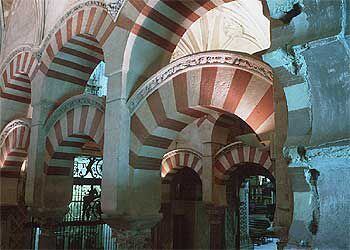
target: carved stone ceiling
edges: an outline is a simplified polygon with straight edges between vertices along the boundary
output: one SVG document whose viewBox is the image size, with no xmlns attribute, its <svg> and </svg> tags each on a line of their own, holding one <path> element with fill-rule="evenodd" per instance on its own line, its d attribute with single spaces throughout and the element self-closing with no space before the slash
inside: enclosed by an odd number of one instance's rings
<svg viewBox="0 0 350 250">
<path fill-rule="evenodd" d="M 195 22 L 185 33 L 178 44 L 172 56 L 172 60 L 194 53 L 212 50 L 228 50 L 241 52 L 245 52 L 251 54 L 264 50 L 270 47 L 270 25 L 269 21 L 263 14 L 263 8 L 260 0 L 238 0 L 236 1 L 224 4 L 210 11 Z"/>
</svg>

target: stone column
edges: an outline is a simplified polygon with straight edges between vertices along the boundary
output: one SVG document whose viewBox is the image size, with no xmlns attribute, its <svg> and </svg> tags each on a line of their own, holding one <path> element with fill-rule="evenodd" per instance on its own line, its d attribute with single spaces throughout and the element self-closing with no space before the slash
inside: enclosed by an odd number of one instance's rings
<svg viewBox="0 0 350 250">
<path fill-rule="evenodd" d="M 126 104 L 127 100 L 123 92 L 122 87 L 123 72 L 120 71 L 115 73 L 108 75 L 108 94 L 106 104 L 104 142 L 104 165 L 102 183 L 102 192 L 101 196 L 102 208 L 104 214 L 110 215 L 128 213 L 129 203 L 129 177 L 130 173 L 129 160 L 130 128 L 130 116 L 128 108 Z"/>
<path fill-rule="evenodd" d="M 26 205 L 33 207 L 43 207 L 43 202 L 42 198 L 44 197 L 42 193 L 44 188 L 44 177 L 43 173 L 44 169 L 45 142 L 45 137 L 44 124 L 48 114 L 53 108 L 54 104 L 50 102 L 46 101 L 40 101 L 40 102 L 32 104 L 33 110 L 31 128 L 30 145 L 28 151 L 29 158 L 28 159 L 28 165 L 27 170 L 25 200 Z"/>
<path fill-rule="evenodd" d="M 225 211 L 225 207 L 221 206 L 216 206 L 212 204 L 207 204 L 206 207 L 207 212 L 209 220 L 210 228 L 210 248 L 211 250 L 222 249 L 224 248 L 224 223 Z"/>
<path fill-rule="evenodd" d="M 274 169 L 274 173 L 276 181 L 276 208 L 273 232 L 280 238 L 279 245 L 279 249 L 282 249 L 288 243 L 288 233 L 292 220 L 292 204 L 293 200 L 290 181 L 289 182 L 288 168 L 288 164 L 283 155 L 283 149 L 287 136 L 288 121 L 286 101 L 283 90 L 277 79 L 274 79 L 274 98 L 275 120 L 275 127 L 277 128 L 272 139 L 271 148 L 272 161 Z"/>
</svg>

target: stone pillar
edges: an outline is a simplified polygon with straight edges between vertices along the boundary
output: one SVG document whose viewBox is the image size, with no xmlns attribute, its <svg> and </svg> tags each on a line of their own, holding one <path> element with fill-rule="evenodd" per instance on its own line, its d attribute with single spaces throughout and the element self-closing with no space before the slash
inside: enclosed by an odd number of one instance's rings
<svg viewBox="0 0 350 250">
<path fill-rule="evenodd" d="M 104 221 L 111 226 L 115 236 L 119 239 L 119 248 L 126 249 L 140 249 L 139 246 L 144 244 L 142 238 L 151 239 L 151 235 L 147 233 L 139 233 L 145 230 L 151 233 L 151 229 L 159 221 L 161 217 L 159 213 L 160 205 L 160 170 L 133 169 L 129 165 L 130 135 L 130 115 L 127 103 L 127 99 L 124 79 L 127 72 L 122 71 L 122 70 L 110 73 L 108 67 L 106 67 L 106 74 L 108 77 L 108 93 L 106 102 L 105 121 L 104 144 L 104 167 L 103 172 L 101 202 Z"/>
<path fill-rule="evenodd" d="M 213 161 L 213 147 L 211 135 L 212 135 L 212 131 L 214 124 L 205 120 L 199 128 L 199 133 L 202 144 L 202 174 L 201 176 L 202 184 L 203 202 L 211 204 L 211 203 L 215 203 L 213 193 L 213 173 L 212 169 Z"/>
<path fill-rule="evenodd" d="M 123 72 L 121 71 L 108 75 L 108 94 L 106 102 L 105 121 L 104 144 L 104 165 L 102 183 L 102 192 L 101 196 L 102 208 L 104 214 L 110 215 L 128 213 L 129 207 L 129 177 L 130 173 L 129 160 L 130 128 L 130 116 L 128 108 L 126 104 L 127 100 L 123 92 L 122 87 Z"/>
<path fill-rule="evenodd" d="M 42 207 L 43 203 L 44 181 L 45 175 L 43 174 L 44 168 L 45 142 L 45 137 L 44 124 L 48 114 L 53 108 L 54 104 L 45 100 L 40 102 L 32 104 L 33 110 L 31 128 L 30 145 L 28 151 L 29 156 L 28 161 L 27 173 L 26 182 L 25 202 L 27 206 L 34 207 Z"/>
<path fill-rule="evenodd" d="M 212 204 L 207 204 L 206 207 L 207 212 L 209 220 L 210 228 L 210 248 L 211 250 L 222 249 L 224 248 L 224 225 L 225 211 L 225 207 L 221 206 L 216 206 Z"/>
<path fill-rule="evenodd" d="M 105 222 L 111 226 L 112 230 L 114 230 L 116 235 L 120 230 L 134 232 L 132 233 L 128 232 L 126 235 L 132 237 L 132 241 L 134 245 L 136 244 L 135 235 L 140 235 L 140 233 L 134 233 L 142 231 L 145 233 L 149 230 L 148 232 L 163 218 L 159 212 L 160 208 L 160 175 L 159 170 L 152 170 L 136 169 L 130 168 L 131 175 L 130 176 L 130 187 L 128 201 L 129 209 L 125 212 L 120 214 L 118 210 L 113 214 L 105 214 L 103 218 Z M 125 233 L 123 233 L 120 240 L 128 247 L 129 241 L 124 240 Z M 144 238 L 151 238 L 151 236 L 147 237 Z"/>
<path fill-rule="evenodd" d="M 292 204 L 293 200 L 290 181 L 289 182 L 288 168 L 288 164 L 283 155 L 283 147 L 287 137 L 287 133 L 288 123 L 286 99 L 282 88 L 277 79 L 274 79 L 274 98 L 275 120 L 275 127 L 277 128 L 272 139 L 271 148 L 271 153 L 274 170 L 274 174 L 276 181 L 276 208 L 273 231 L 280 239 L 279 244 L 280 250 L 288 243 L 288 233 L 292 220 L 293 209 Z"/>
</svg>

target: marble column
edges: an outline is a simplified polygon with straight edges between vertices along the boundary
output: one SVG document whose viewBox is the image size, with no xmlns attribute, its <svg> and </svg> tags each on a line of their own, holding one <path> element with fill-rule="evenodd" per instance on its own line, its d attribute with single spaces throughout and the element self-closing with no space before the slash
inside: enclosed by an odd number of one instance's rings
<svg viewBox="0 0 350 250">
<path fill-rule="evenodd" d="M 45 137 L 46 137 L 44 129 L 45 120 L 47 119 L 48 114 L 53 108 L 55 106 L 54 103 L 47 101 L 43 100 L 32 104 L 33 110 L 31 128 L 30 145 L 28 151 L 28 155 L 29 155 L 25 188 L 26 189 L 25 196 L 25 202 L 27 206 L 34 207 L 42 207 L 44 206 L 43 202 L 44 192 L 45 175 L 43 175 L 44 169 L 45 143 Z"/>
<path fill-rule="evenodd" d="M 112 74 L 108 75 L 108 94 L 106 104 L 104 142 L 104 159 L 101 200 L 103 213 L 109 215 L 128 213 L 129 207 L 129 177 L 130 173 L 129 160 L 130 128 L 130 114 L 126 103 L 127 99 L 121 88 L 123 76 L 123 71 L 119 71 Z"/>
<path fill-rule="evenodd" d="M 224 225 L 225 211 L 225 207 L 223 206 L 216 206 L 212 204 L 209 204 L 205 206 L 207 211 L 210 227 L 210 248 L 211 250 L 222 249 L 224 248 Z"/>
</svg>

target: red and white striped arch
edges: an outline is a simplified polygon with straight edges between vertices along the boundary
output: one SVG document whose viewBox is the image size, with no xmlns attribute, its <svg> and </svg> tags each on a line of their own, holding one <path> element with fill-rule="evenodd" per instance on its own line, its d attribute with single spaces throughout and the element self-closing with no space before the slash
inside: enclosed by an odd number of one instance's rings
<svg viewBox="0 0 350 250">
<path fill-rule="evenodd" d="M 130 165 L 139 168 L 157 168 L 163 155 L 167 152 L 168 147 L 180 131 L 196 119 L 204 116 L 209 113 L 216 112 L 220 113 L 227 112 L 236 115 L 246 123 L 258 134 L 269 131 L 274 130 L 274 119 L 273 88 L 271 82 L 247 71 L 233 67 L 221 66 L 209 67 L 196 68 L 180 74 L 168 80 L 152 93 L 138 108 L 131 118 L 131 140 Z"/>
<path fill-rule="evenodd" d="M 46 138 L 45 168 L 44 170 L 47 175 L 58 175 L 69 176 L 72 170 L 72 164 L 75 156 L 78 156 L 84 154 L 84 148 L 88 145 L 93 145 L 93 150 L 98 151 L 102 151 L 103 145 L 104 123 L 104 110 L 102 110 L 97 107 L 89 105 L 83 105 L 71 109 L 64 113 L 54 124 L 50 129 Z"/>
<path fill-rule="evenodd" d="M 187 149 L 178 149 L 170 152 L 165 155 L 162 161 L 161 168 L 161 177 L 163 178 L 167 176 L 169 174 L 174 174 L 179 170 L 185 167 L 187 167 L 193 169 L 200 177 L 202 173 L 202 163 L 201 156 L 197 153 L 191 150 Z"/>
<path fill-rule="evenodd" d="M 119 26 L 127 29 L 131 32 L 130 41 L 135 41 L 137 37 L 139 37 L 171 53 L 174 51 L 177 44 L 188 28 L 198 19 L 209 11 L 225 3 L 231 2 L 235 0 L 170 0 L 172 1 L 164 0 L 149 1 L 141 0 L 132 0 L 127 1 L 126 5 L 137 18 L 133 21 L 124 16 L 121 16 Z"/>
<path fill-rule="evenodd" d="M 225 3 L 234 1 L 232 0 L 170 0 L 153 0 L 149 1 L 143 0 L 132 0 L 126 1 L 117 22 L 118 27 L 130 31 L 124 55 L 124 60 L 123 64 L 128 68 L 133 69 L 133 73 L 128 75 L 127 84 L 127 94 L 131 94 L 136 88 L 139 78 L 147 78 L 158 70 L 168 62 L 170 61 L 172 54 L 181 38 L 194 22 L 209 11 Z M 151 49 L 153 53 L 148 53 Z"/>
<path fill-rule="evenodd" d="M 53 33 L 51 38 L 43 48 L 42 55 L 38 69 L 45 75 L 54 80 L 60 82 L 67 82 L 84 87 L 91 74 L 99 62 L 104 59 L 102 47 L 114 29 L 115 24 L 105 8 L 98 6 L 89 6 L 77 10 L 68 18 L 62 21 L 60 28 Z"/>
<path fill-rule="evenodd" d="M 30 127 L 26 121 L 21 124 L 23 125 L 16 126 L 10 129 L 4 138 L 2 139 L 0 147 L 0 176 L 3 177 L 14 178 L 18 178 L 20 173 L 21 167 L 24 161 L 27 157 L 30 140 Z M 14 124 L 14 122 L 10 122 L 8 125 Z M 10 127 L 6 126 L 3 131 Z"/>
<path fill-rule="evenodd" d="M 7 99 L 21 103 L 30 104 L 31 100 L 31 81 L 29 75 L 34 71 L 35 67 L 35 59 L 30 51 L 25 51 L 18 54 L 11 60 L 3 71 L 1 75 L 1 83 L 0 96 L 5 99 Z"/>
<path fill-rule="evenodd" d="M 270 156 L 269 151 L 263 151 L 257 148 L 239 143 L 234 143 L 220 151 L 217 154 L 213 169 L 215 178 L 215 184 L 224 184 L 224 181 L 229 178 L 229 174 L 237 168 L 238 164 L 247 163 L 251 163 L 256 164 L 263 167 L 272 173 L 272 162 Z"/>
</svg>

